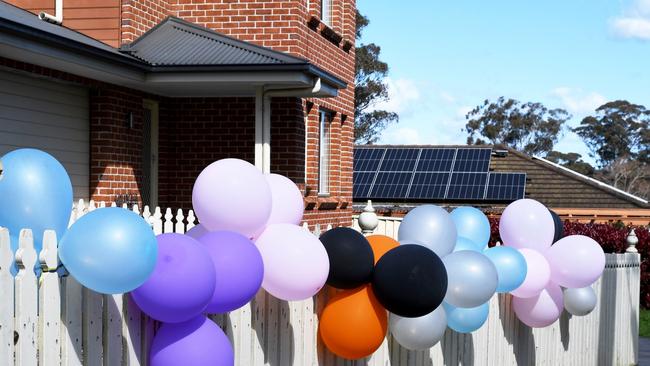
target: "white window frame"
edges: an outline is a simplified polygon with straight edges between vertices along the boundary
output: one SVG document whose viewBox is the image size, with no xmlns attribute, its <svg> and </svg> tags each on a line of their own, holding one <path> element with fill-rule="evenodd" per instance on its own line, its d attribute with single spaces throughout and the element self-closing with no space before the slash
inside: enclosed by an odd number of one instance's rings
<svg viewBox="0 0 650 366">
<path fill-rule="evenodd" d="M 318 192 L 319 196 L 328 196 L 330 193 L 330 162 L 331 140 L 331 113 L 321 109 L 319 112 L 319 183 Z"/>
<path fill-rule="evenodd" d="M 321 0 L 321 22 L 329 26 L 331 26 L 332 16 L 332 4 L 333 0 Z"/>
</svg>

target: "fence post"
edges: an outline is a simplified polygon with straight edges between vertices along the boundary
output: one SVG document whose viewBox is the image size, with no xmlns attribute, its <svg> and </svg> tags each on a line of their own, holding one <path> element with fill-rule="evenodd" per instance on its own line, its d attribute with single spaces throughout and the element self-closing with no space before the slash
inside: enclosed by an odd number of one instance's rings
<svg viewBox="0 0 650 366">
<path fill-rule="evenodd" d="M 358 223 L 361 230 L 364 235 L 372 234 L 377 227 L 379 223 L 377 215 L 372 205 L 372 201 L 368 199 L 368 202 L 363 211 L 359 216 Z"/>
<path fill-rule="evenodd" d="M 8 229 L 0 227 L 0 365 L 12 365 L 14 356 L 14 279 L 11 273 L 11 269 L 13 265 L 13 256 Z"/>
<path fill-rule="evenodd" d="M 638 242 L 638 238 L 636 234 L 634 229 L 631 229 L 627 237 L 627 241 L 628 247 L 625 252 L 632 253 L 638 253 L 638 251 L 636 248 L 636 246 Z"/>
<path fill-rule="evenodd" d="M 42 249 L 39 255 L 39 261 L 42 272 L 40 280 L 38 303 L 39 301 L 39 365 L 49 365 L 56 366 L 60 364 L 61 348 L 60 320 L 61 316 L 60 285 L 57 270 L 58 265 L 57 248 L 57 239 L 56 234 L 53 230 L 48 230 L 44 233 Z"/>
</svg>

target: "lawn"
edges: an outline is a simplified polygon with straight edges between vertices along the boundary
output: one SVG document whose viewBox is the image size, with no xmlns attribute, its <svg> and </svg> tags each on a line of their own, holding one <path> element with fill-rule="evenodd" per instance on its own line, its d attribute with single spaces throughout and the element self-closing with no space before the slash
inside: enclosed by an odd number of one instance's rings
<svg viewBox="0 0 650 366">
<path fill-rule="evenodd" d="M 639 334 L 642 337 L 650 337 L 650 310 L 646 309 L 641 309 L 640 312 Z"/>
</svg>

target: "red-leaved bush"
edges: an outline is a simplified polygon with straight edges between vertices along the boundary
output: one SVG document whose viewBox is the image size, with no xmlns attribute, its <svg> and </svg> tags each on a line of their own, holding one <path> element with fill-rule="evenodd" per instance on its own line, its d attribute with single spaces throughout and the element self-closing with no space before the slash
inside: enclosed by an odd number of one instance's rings
<svg viewBox="0 0 650 366">
<path fill-rule="evenodd" d="M 624 253 L 628 246 L 627 241 L 627 237 L 631 229 L 634 228 L 638 239 L 637 249 L 641 255 L 641 292 L 640 297 L 642 306 L 650 309 L 650 230 L 644 227 L 630 227 L 619 223 L 615 224 L 587 224 L 568 221 L 564 221 L 564 236 L 573 235 L 585 235 L 595 240 L 602 246 L 605 253 Z M 490 246 L 494 246 L 500 240 L 499 233 L 499 219 L 494 217 L 490 217 L 491 231 L 491 235 Z"/>
</svg>

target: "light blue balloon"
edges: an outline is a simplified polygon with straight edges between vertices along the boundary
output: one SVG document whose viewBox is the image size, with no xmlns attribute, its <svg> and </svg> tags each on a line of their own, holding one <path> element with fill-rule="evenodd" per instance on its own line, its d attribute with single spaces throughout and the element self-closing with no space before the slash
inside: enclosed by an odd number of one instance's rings
<svg viewBox="0 0 650 366">
<path fill-rule="evenodd" d="M 466 238 L 472 241 L 481 247 L 481 249 L 487 247 L 490 237 L 491 230 L 489 221 L 486 215 L 479 209 L 472 207 L 458 207 L 451 212 L 451 217 L 456 226 L 457 230 L 458 236 Z"/>
<path fill-rule="evenodd" d="M 477 244 L 466 238 L 462 237 L 458 237 L 456 243 L 456 245 L 454 249 L 454 252 L 466 250 L 477 252 L 482 252 L 483 248 L 481 247 Z"/>
<path fill-rule="evenodd" d="M 69 273 L 84 286 L 100 293 L 109 294 L 125 293 L 133 290 L 143 284 L 152 273 L 156 265 L 158 248 L 156 238 L 150 226 L 138 215 L 128 210 L 121 208 L 100 208 L 83 216 L 70 227 L 59 243 L 59 257 Z"/>
<path fill-rule="evenodd" d="M 402 244 L 415 244 L 424 246 L 430 249 L 441 258 L 452 252 L 456 243 L 457 235 L 456 228 L 448 212 L 444 209 L 435 205 L 421 205 L 408 212 L 408 213 L 403 219 L 398 230 L 398 241 Z"/>
<path fill-rule="evenodd" d="M 524 282 L 527 274 L 527 266 L 526 261 L 522 254 L 515 248 L 504 246 L 498 246 L 484 250 L 484 254 L 490 259 L 497 269 L 498 279 L 497 292 L 502 293 L 507 293 L 516 289 Z"/>
<path fill-rule="evenodd" d="M 447 315 L 448 327 L 459 333 L 469 333 L 478 330 L 487 320 L 489 312 L 489 306 L 487 302 L 476 307 L 470 308 L 458 308 L 443 301 L 443 306 Z"/>
<path fill-rule="evenodd" d="M 43 234 L 45 230 L 54 230 L 60 239 L 65 232 L 71 215 L 73 194 L 71 181 L 64 167 L 53 157 L 47 153 L 34 149 L 19 149 L 10 152 L 0 158 L 3 173 L 0 177 L 0 226 L 8 228 L 10 233 L 12 250 L 16 250 L 18 246 L 18 239 L 21 229 L 31 229 L 33 235 L 36 252 L 39 253 L 42 247 Z"/>
</svg>

